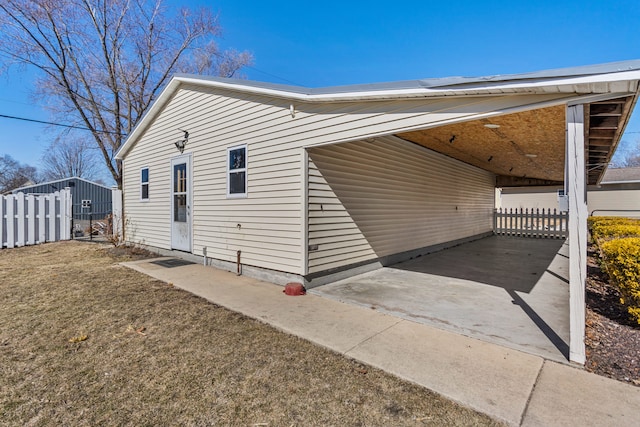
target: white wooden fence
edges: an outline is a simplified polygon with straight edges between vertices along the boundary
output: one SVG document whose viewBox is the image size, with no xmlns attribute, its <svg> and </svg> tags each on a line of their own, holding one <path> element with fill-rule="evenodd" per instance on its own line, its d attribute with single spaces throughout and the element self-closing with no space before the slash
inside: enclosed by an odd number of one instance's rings
<svg viewBox="0 0 640 427">
<path fill-rule="evenodd" d="M 494 210 L 494 233 L 498 235 L 524 237 L 547 238 L 564 238 L 568 237 L 568 212 L 559 212 L 555 209 L 521 209 L 498 209 Z"/>
<path fill-rule="evenodd" d="M 10 195 L 0 196 L 0 249 L 17 247 L 61 240 L 69 240 L 71 235 L 72 201 L 70 189 L 66 188 L 56 193 L 38 195 L 19 193 Z"/>
</svg>

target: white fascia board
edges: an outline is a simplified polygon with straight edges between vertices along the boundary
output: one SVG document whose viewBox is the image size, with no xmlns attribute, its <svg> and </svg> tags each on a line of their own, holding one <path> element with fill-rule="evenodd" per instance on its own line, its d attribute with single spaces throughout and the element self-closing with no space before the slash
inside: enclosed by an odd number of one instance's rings
<svg viewBox="0 0 640 427">
<path fill-rule="evenodd" d="M 148 112 L 143 117 L 127 138 L 125 142 L 116 153 L 115 158 L 121 161 L 134 142 L 143 132 L 166 102 L 174 93 L 181 84 L 191 84 L 204 87 L 210 87 L 240 92 L 255 94 L 301 102 L 349 102 L 400 99 L 431 98 L 456 96 L 505 95 L 530 94 L 534 93 L 549 94 L 543 89 L 548 87 L 565 88 L 564 92 L 571 92 L 576 86 L 593 85 L 605 83 L 627 82 L 636 81 L 634 90 L 638 90 L 637 83 L 640 78 L 640 70 L 628 71 L 594 75 L 543 79 L 537 81 L 487 82 L 486 86 L 478 86 L 478 82 L 467 88 L 463 86 L 452 86 L 448 88 L 420 88 L 347 92 L 320 94 L 306 94 L 274 89 L 181 76 L 174 76 L 160 94 Z M 597 93 L 602 91 L 593 91 Z"/>
<path fill-rule="evenodd" d="M 603 181 L 598 185 L 607 186 L 605 185 L 618 184 L 631 184 L 640 183 L 640 180 L 628 180 L 626 181 Z"/>
<path fill-rule="evenodd" d="M 556 87 L 634 81 L 640 80 L 640 70 L 621 72 L 600 75 L 580 76 L 569 78 L 545 79 L 537 81 L 515 82 L 489 82 L 484 86 L 474 86 L 467 89 L 459 86 L 452 86 L 448 88 L 420 88 L 345 92 L 322 94 L 306 94 L 266 88 L 187 77 L 176 77 L 175 79 L 184 83 L 251 93 L 305 102 L 330 102 L 384 99 L 392 99 L 450 96 L 453 92 L 459 96 L 469 95 L 498 94 L 509 94 L 504 91 L 514 91 L 524 93 L 538 92 L 543 93 L 549 93 L 544 91 L 538 90 L 547 87 Z"/>
</svg>

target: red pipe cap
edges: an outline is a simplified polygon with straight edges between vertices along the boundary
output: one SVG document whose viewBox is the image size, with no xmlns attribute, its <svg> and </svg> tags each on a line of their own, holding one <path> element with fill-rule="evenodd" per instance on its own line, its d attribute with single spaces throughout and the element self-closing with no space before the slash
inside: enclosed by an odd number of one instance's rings
<svg viewBox="0 0 640 427">
<path fill-rule="evenodd" d="M 292 282 L 285 285 L 285 289 L 283 291 L 286 295 L 293 296 L 305 295 L 306 291 L 303 285 L 300 283 L 294 282 Z"/>
</svg>

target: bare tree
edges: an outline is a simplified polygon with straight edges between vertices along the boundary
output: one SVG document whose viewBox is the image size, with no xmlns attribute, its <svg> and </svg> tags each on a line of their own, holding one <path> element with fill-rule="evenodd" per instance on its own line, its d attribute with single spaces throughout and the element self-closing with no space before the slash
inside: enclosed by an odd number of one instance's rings
<svg viewBox="0 0 640 427">
<path fill-rule="evenodd" d="M 616 168 L 629 167 L 640 167 L 640 139 L 636 139 L 635 141 L 626 140 L 622 140 L 619 144 L 611 160 L 611 166 Z"/>
<path fill-rule="evenodd" d="M 0 194 L 4 194 L 19 187 L 23 186 L 31 182 L 36 183 L 39 179 L 36 168 L 25 164 L 21 164 L 9 155 L 0 156 Z"/>
<path fill-rule="evenodd" d="M 94 181 L 99 178 L 99 161 L 96 157 L 94 149 L 86 139 L 70 139 L 63 137 L 55 140 L 51 143 L 42 157 L 41 162 L 43 166 L 41 173 L 44 180 L 54 180 L 72 177 L 78 177 Z"/>
<path fill-rule="evenodd" d="M 202 73 L 232 77 L 238 70 L 252 61 L 252 57 L 248 52 L 220 51 L 214 40 L 222 33 L 217 16 L 205 8 L 195 11 L 185 8 L 173 12 L 164 6 L 161 0 L 1 0 L 0 5 L 0 54 L 9 60 L 4 63 L 8 66 L 17 64 L 34 67 L 41 72 L 36 85 L 38 95 L 50 100 L 49 107 L 57 118 L 72 119 L 76 125 L 89 129 L 105 163 L 117 184 L 121 188 L 121 165 L 113 159 L 115 153 L 174 72 Z"/>
</svg>

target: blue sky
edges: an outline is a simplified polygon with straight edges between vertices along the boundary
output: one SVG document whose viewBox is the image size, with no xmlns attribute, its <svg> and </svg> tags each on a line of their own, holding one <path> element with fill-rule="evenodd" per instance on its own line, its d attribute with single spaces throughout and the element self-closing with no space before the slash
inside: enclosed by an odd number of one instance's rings
<svg viewBox="0 0 640 427">
<path fill-rule="evenodd" d="M 507 1 L 403 1 L 387 2 L 328 0 L 318 2 L 246 0 L 188 1 L 173 0 L 168 3 L 211 7 L 218 11 L 224 31 L 220 46 L 252 51 L 255 57 L 255 64 L 242 72 L 249 79 L 314 87 L 450 76 L 475 76 L 516 73 L 634 59 L 640 59 L 640 1 L 541 1 L 529 2 Z M 21 162 L 37 166 L 53 134 L 46 126 L 0 118 L 0 155 L 8 154 Z M 19 116 L 42 120 L 49 119 L 40 102 L 29 97 L 33 74 L 16 70 L 0 77 L 0 114 Z M 635 141 L 640 138 L 640 123 L 640 113 L 635 113 L 622 140 Z"/>
</svg>

